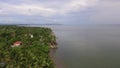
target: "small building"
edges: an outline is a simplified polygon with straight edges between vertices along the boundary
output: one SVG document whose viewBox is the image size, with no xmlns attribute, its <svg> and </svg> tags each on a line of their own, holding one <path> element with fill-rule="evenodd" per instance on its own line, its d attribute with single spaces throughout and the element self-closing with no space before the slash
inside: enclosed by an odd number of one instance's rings
<svg viewBox="0 0 120 68">
<path fill-rule="evenodd" d="M 30 36 L 32 39 L 34 37 L 31 33 Z"/>
<path fill-rule="evenodd" d="M 16 41 L 16 43 L 15 41 L 11 47 L 17 47 L 21 45 L 23 43 L 20 41 Z"/>
<path fill-rule="evenodd" d="M 34 38 L 33 34 L 29 33 L 28 35 L 30 38 Z"/>
</svg>

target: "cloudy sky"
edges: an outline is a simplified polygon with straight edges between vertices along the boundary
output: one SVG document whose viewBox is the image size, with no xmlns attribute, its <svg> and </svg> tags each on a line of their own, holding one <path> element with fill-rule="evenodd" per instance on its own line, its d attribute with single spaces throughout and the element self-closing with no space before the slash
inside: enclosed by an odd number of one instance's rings
<svg viewBox="0 0 120 68">
<path fill-rule="evenodd" d="M 120 0 L 0 0 L 0 23 L 3 24 L 30 24 L 28 23 L 37 24 L 50 23 L 67 24 L 87 24 L 91 23 L 98 24 L 119 24 L 120 22 Z"/>
</svg>

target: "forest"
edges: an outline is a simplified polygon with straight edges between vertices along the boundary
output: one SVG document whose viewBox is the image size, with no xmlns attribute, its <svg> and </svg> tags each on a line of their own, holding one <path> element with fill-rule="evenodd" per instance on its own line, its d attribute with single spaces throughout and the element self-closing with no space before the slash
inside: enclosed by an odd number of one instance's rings
<svg viewBox="0 0 120 68">
<path fill-rule="evenodd" d="M 56 41 L 56 38 L 51 29 L 50 28 L 36 27 L 30 27 L 18 26 L 12 25 L 14 26 L 0 26 L 0 68 L 55 68 L 55 66 L 49 55 L 50 49 L 51 49 L 50 45 L 57 45 L 53 43 L 57 42 Z"/>
</svg>

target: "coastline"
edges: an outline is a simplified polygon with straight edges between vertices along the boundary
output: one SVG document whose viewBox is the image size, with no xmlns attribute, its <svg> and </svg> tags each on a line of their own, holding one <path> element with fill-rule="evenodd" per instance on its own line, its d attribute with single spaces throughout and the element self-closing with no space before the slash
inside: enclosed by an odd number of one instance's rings
<svg viewBox="0 0 120 68">
<path fill-rule="evenodd" d="M 56 37 L 55 33 L 54 33 L 52 29 L 51 35 L 54 37 L 54 41 L 52 42 L 55 42 L 51 45 L 50 46 L 51 49 L 50 50 L 49 55 L 51 59 L 54 64 L 55 68 L 65 68 L 65 64 L 64 66 L 63 64 L 58 57 L 57 59 L 55 55 L 58 48 L 58 44 L 56 40 L 57 40 Z"/>
<path fill-rule="evenodd" d="M 51 49 L 49 55 L 51 59 L 54 64 L 55 68 L 65 68 L 65 64 L 64 66 L 61 61 L 57 58 L 55 57 L 55 53 L 57 49 Z"/>
</svg>

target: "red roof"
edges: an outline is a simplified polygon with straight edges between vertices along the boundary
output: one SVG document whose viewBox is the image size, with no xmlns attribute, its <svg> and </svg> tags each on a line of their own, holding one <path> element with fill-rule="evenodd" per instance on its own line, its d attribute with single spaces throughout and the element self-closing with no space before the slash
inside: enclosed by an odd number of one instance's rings
<svg viewBox="0 0 120 68">
<path fill-rule="evenodd" d="M 22 44 L 22 42 L 21 41 L 17 41 L 13 44 Z"/>
</svg>

